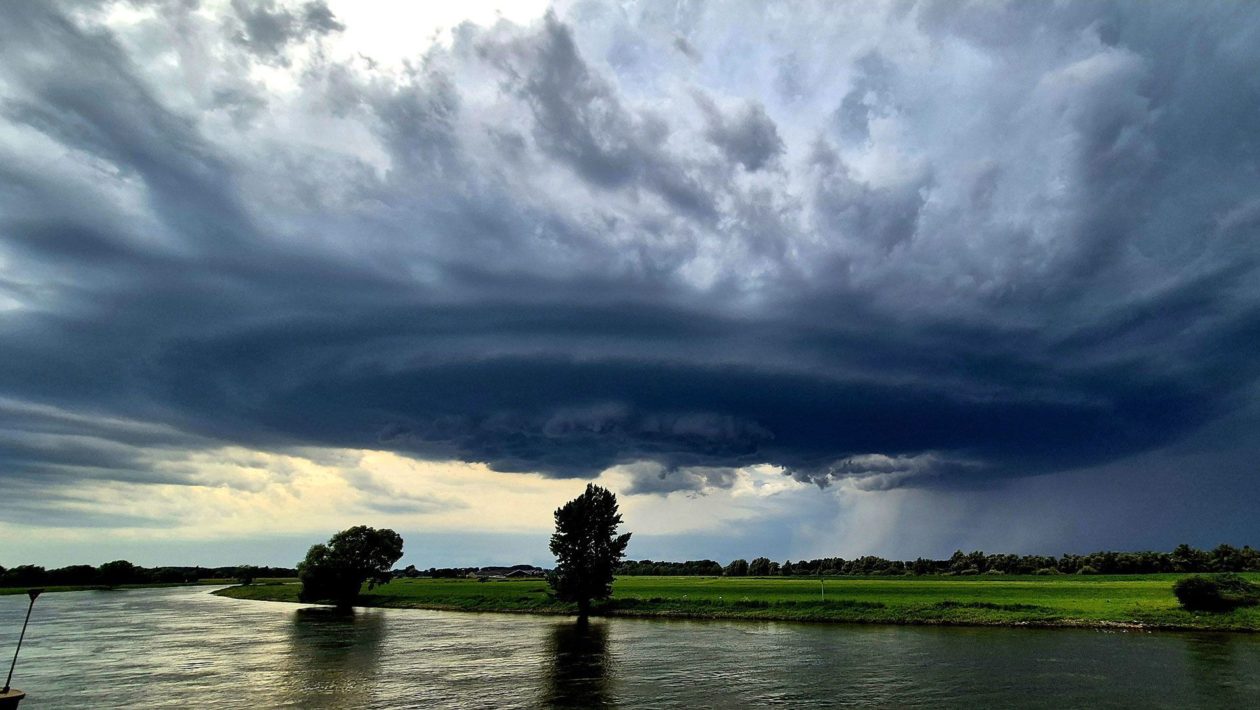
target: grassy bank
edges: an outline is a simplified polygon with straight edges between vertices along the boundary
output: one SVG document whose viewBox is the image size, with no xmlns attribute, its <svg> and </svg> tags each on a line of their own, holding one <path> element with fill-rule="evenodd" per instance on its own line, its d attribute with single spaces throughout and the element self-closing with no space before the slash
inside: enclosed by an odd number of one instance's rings
<svg viewBox="0 0 1260 710">
<path fill-rule="evenodd" d="M 56 585 L 41 587 L 44 593 L 79 591 L 104 591 L 134 589 L 159 588 L 184 586 L 233 584 L 236 580 L 228 579 L 204 579 L 193 582 L 153 583 L 143 584 L 128 584 L 113 586 L 95 584 L 89 585 Z M 30 587 L 24 586 L 20 587 L 0 587 L 0 596 L 21 594 L 26 595 Z M 279 583 L 297 581 L 292 579 L 261 580 L 270 583 Z"/>
<path fill-rule="evenodd" d="M 1191 614 L 1180 609 L 1170 587 L 1180 574 L 1153 575 L 1034 577 L 933 577 L 825 578 L 825 599 L 818 578 L 622 577 L 614 585 L 614 599 L 596 609 L 601 615 L 624 616 L 783 620 L 858 623 L 1158 628 L 1260 631 L 1260 606 L 1222 614 Z M 543 580 L 477 582 L 463 579 L 411 579 L 392 582 L 361 594 L 360 605 L 376 607 L 559 614 L 574 614 L 575 606 L 553 600 Z M 215 594 L 241 599 L 297 602 L 297 584 L 257 584 L 223 589 Z M 1248 574 L 1249 579 L 1260 582 L 1260 574 Z"/>
</svg>

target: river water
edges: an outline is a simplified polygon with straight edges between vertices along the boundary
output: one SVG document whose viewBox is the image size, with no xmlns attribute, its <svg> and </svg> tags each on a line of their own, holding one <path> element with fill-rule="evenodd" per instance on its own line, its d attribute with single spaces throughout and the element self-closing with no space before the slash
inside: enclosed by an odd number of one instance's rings
<svg viewBox="0 0 1260 710">
<path fill-rule="evenodd" d="M 757 622 L 710 622 L 610 619 L 579 627 L 569 618 L 399 610 L 357 610 L 349 616 L 294 605 L 226 599 L 210 595 L 206 586 L 161 589 L 47 594 L 38 600 L 13 684 L 30 694 L 21 710 L 57 708 L 203 708 L 610 707 L 679 708 L 883 706 L 962 707 L 1260 707 L 1260 635 L 855 626 Z M 7 665 L 26 606 L 26 596 L 0 597 L 0 656 Z"/>
</svg>

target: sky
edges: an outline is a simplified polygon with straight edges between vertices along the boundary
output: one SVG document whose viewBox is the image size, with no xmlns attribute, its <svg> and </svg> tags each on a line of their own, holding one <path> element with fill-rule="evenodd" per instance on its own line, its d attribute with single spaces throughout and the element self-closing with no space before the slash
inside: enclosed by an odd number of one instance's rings
<svg viewBox="0 0 1260 710">
<path fill-rule="evenodd" d="M 295 564 L 309 545 L 355 523 L 397 529 L 406 540 L 405 566 L 547 563 L 552 511 L 593 481 L 618 493 L 634 559 L 948 556 L 955 549 L 1042 554 L 1260 543 L 1260 71 L 1260 4 L 1236 2 L 516 2 L 409 3 L 255 0 L 0 2 L 0 563 Z"/>
</svg>

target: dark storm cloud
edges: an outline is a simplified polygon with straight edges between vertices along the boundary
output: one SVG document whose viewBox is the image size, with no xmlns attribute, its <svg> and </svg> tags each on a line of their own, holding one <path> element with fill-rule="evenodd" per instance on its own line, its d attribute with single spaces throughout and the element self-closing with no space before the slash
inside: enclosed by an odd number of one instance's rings
<svg viewBox="0 0 1260 710">
<path fill-rule="evenodd" d="M 534 115 L 534 140 L 547 155 L 572 167 L 582 178 L 605 189 L 638 185 L 659 195 L 677 209 L 706 217 L 713 213 L 712 197 L 679 163 L 660 148 L 669 135 L 667 120 L 648 112 L 635 112 L 626 108 L 612 86 L 588 66 L 577 48 L 571 29 L 548 14 L 540 33 L 507 43 L 487 42 L 478 47 L 485 58 L 499 66 Z"/>
<path fill-rule="evenodd" d="M 852 234 L 865 241 L 887 251 L 913 238 L 918 230 L 920 213 L 924 206 L 927 192 L 931 185 L 930 175 L 916 176 L 899 184 L 875 188 L 852 178 L 840 162 L 835 149 L 822 139 L 814 145 L 811 158 L 817 169 L 818 177 L 814 197 L 819 224 L 836 233 Z"/>
<path fill-rule="evenodd" d="M 872 118 L 889 114 L 895 108 L 890 105 L 890 66 L 879 53 L 871 53 L 854 62 L 855 75 L 852 87 L 845 95 L 836 111 L 836 119 L 839 124 L 840 134 L 846 141 L 865 142 L 870 138 L 870 123 Z"/>
<path fill-rule="evenodd" d="M 235 35 L 234 39 L 254 52 L 266 56 L 274 57 L 279 55 L 289 43 L 302 41 L 313 35 L 319 35 L 342 31 L 344 27 L 323 2 L 313 1 L 296 8 L 278 6 L 275 0 L 232 0 L 232 8 L 242 27 Z"/>
<path fill-rule="evenodd" d="M 706 114 L 708 121 L 706 135 L 711 142 L 722 150 L 731 161 L 739 163 L 746 169 L 752 171 L 761 169 L 784 151 L 784 145 L 778 134 L 776 126 L 759 103 L 749 103 L 733 117 L 725 117 L 714 103 L 706 97 L 697 94 L 697 101 Z"/>
<path fill-rule="evenodd" d="M 630 476 L 630 485 L 623 491 L 628 495 L 639 495 L 648 494 L 665 495 L 679 491 L 701 491 L 732 488 L 739 476 L 736 469 L 721 467 L 700 467 L 672 468 L 656 464 L 640 464 L 627 465 L 622 471 Z"/>
<path fill-rule="evenodd" d="M 176 516 L 165 515 L 156 510 L 153 514 L 140 515 L 112 512 L 102 512 L 89 508 L 97 502 L 89 499 L 77 501 L 77 505 L 66 506 L 44 499 L 46 492 L 42 490 L 36 493 L 41 497 L 14 505 L 6 510 L 5 518 L 6 522 L 36 527 L 61 528 L 116 528 L 120 527 L 135 528 L 168 529 L 179 521 Z"/>
<path fill-rule="evenodd" d="M 424 458 L 482 461 L 496 469 L 580 478 L 622 464 L 639 494 L 731 487 L 734 467 L 766 463 L 820 485 L 843 478 L 865 488 L 977 486 L 992 480 L 1097 465 L 1161 447 L 1245 404 L 1260 375 L 1257 124 L 1260 12 L 1237 4 L 1203 5 L 1189 34 L 1176 6 L 1079 4 L 963 8 L 946 4 L 807 6 L 789 29 L 742 5 L 664 20 L 650 13 L 550 15 L 531 27 L 460 28 L 451 44 L 391 72 L 331 49 L 341 23 L 321 4 L 232 4 L 233 16 L 180 36 L 208 78 L 194 87 L 146 55 L 147 42 L 66 5 L 6 5 L 0 31 L 0 471 L 12 485 L 84 479 L 198 482 L 178 455 L 232 444 L 266 450 L 311 446 L 390 449 Z M 295 41 L 321 49 L 292 74 L 292 95 L 250 84 L 230 69 L 268 63 Z M 362 481 L 380 510 L 427 510 L 443 502 L 391 498 L 379 481 Z M 887 27 L 878 38 L 856 30 L 846 13 Z M 790 48 L 793 92 L 784 99 L 782 70 Z"/>
</svg>

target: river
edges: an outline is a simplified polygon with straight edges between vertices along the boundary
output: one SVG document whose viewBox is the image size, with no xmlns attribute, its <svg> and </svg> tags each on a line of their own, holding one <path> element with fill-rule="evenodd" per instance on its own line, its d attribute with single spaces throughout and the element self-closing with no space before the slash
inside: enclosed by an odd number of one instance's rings
<svg viewBox="0 0 1260 710">
<path fill-rule="evenodd" d="M 644 708 L 897 706 L 946 707 L 1260 707 L 1260 635 L 1236 634 L 1108 632 L 1077 630 L 978 629 L 610 619 L 579 627 L 570 619 L 521 615 L 362 609 L 349 616 L 294 605 L 215 598 L 207 587 L 46 594 L 38 600 L 13 684 L 30 694 L 21 710 L 64 708 L 187 708 L 626 707 Z M 0 656 L 7 665 L 26 606 L 26 596 L 0 597 Z"/>
</svg>

